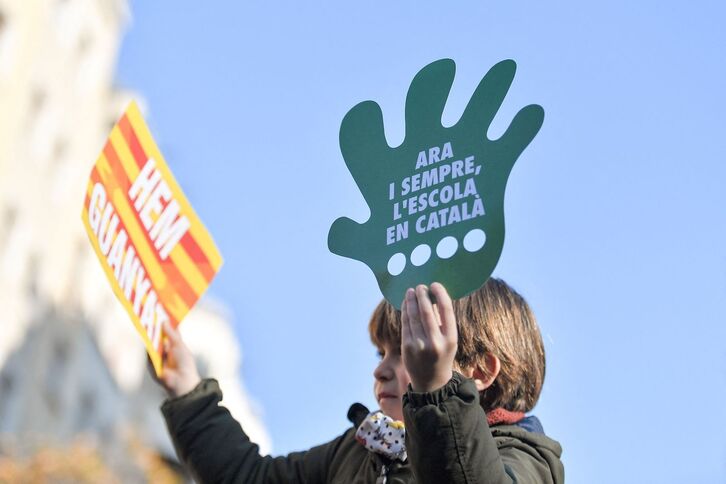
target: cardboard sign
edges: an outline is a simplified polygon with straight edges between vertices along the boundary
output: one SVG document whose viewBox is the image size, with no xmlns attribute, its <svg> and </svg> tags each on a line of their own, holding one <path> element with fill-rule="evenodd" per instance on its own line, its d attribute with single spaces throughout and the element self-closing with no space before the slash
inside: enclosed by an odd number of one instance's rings
<svg viewBox="0 0 726 484">
<path fill-rule="evenodd" d="M 348 112 L 341 124 L 340 145 L 344 159 L 371 211 L 371 219 L 361 224 L 345 217 L 337 219 L 329 230 L 328 245 L 333 253 L 364 262 L 373 272 L 383 294 L 390 303 L 399 309 L 407 288 L 439 281 L 444 284 L 453 298 L 462 297 L 483 285 L 494 270 L 501 254 L 504 238 L 504 195 L 507 179 L 516 160 L 540 129 L 545 115 L 540 105 L 529 105 L 519 111 L 503 135 L 495 140 L 488 139 L 487 132 L 513 80 L 516 66 L 512 60 L 502 61 L 490 69 L 477 88 L 458 122 L 449 128 L 442 125 L 442 113 L 454 79 L 455 63 L 444 58 L 425 67 L 413 79 L 407 95 L 405 111 L 406 132 L 403 144 L 393 148 L 386 143 L 381 109 L 373 100 L 360 103 Z"/>
<path fill-rule="evenodd" d="M 156 372 L 160 374 L 162 367 L 162 323 L 168 320 L 175 328 L 205 291 L 221 266 L 222 259 L 213 241 L 181 191 L 151 135 L 136 105 L 133 101 L 114 128 L 91 173 L 82 216 L 89 238 L 116 295 L 123 305 L 143 340 Z"/>
</svg>

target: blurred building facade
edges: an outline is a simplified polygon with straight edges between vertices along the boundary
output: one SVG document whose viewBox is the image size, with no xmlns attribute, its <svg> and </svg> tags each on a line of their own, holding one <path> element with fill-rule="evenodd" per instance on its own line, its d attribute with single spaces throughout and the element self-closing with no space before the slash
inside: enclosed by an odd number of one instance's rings
<svg viewBox="0 0 726 484">
<path fill-rule="evenodd" d="M 114 87 L 114 74 L 120 42 L 131 17 L 126 0 L 0 0 L 0 309 L 0 436 L 19 439 L 31 447 L 33 441 L 46 439 L 64 441 L 81 432 L 113 437 L 130 425 L 139 432 L 142 440 L 168 456 L 173 453 L 158 408 L 163 396 L 147 374 L 145 353 L 141 341 L 110 289 L 84 231 L 80 216 L 87 178 L 111 128 L 133 95 Z M 241 354 L 224 309 L 209 302 L 195 307 L 180 328 L 202 367 L 221 381 L 227 405 L 264 452 L 270 448 L 268 436 L 242 386 L 240 375 Z"/>
</svg>

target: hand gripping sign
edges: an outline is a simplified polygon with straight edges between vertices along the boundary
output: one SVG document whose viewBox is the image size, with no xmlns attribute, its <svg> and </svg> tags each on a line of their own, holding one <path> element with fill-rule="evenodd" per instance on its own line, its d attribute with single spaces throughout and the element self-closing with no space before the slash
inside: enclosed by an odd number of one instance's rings
<svg viewBox="0 0 726 484">
<path fill-rule="evenodd" d="M 185 198 L 154 141 L 136 105 L 132 102 L 112 131 L 92 171 L 87 190 L 82 216 L 89 238 L 116 295 L 126 310 L 143 340 L 157 375 L 162 372 L 162 324 L 167 320 L 175 328 L 204 292 L 222 265 L 222 259 L 211 237 Z"/>
<path fill-rule="evenodd" d="M 373 271 L 383 294 L 390 303 L 399 308 L 407 288 L 437 281 L 444 284 L 453 298 L 459 298 L 479 288 L 493 272 L 501 253 L 504 239 L 504 219 L 503 204 L 506 182 L 516 160 L 538 132 L 543 122 L 544 112 L 539 105 L 528 105 L 519 111 L 503 135 L 494 141 L 487 137 L 487 132 L 512 82 L 516 67 L 514 61 L 506 60 L 494 65 L 479 84 L 458 122 L 449 128 L 442 125 L 442 114 L 454 78 L 455 66 L 453 60 L 443 59 L 424 67 L 414 78 L 408 91 L 405 109 L 406 137 L 400 146 L 393 148 L 386 143 L 380 106 L 372 101 L 362 102 L 351 109 L 342 121 L 340 132 L 340 146 L 345 161 L 371 211 L 370 219 L 361 224 L 345 217 L 337 219 L 329 231 L 328 244 L 331 252 L 364 262 Z"/>
</svg>

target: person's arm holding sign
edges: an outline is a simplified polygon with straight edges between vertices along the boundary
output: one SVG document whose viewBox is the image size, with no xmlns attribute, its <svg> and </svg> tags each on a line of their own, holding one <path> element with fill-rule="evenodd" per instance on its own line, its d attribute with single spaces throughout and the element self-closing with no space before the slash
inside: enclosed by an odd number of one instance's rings
<svg viewBox="0 0 726 484">
<path fill-rule="evenodd" d="M 257 445 L 251 442 L 240 425 L 231 415 L 227 409 L 219 404 L 222 399 L 222 392 L 214 379 L 201 379 L 192 354 L 176 329 L 169 325 L 164 328 L 166 336 L 164 369 L 157 381 L 165 388 L 169 396 L 161 408 L 178 455 L 197 482 L 240 482 L 254 484 L 298 484 L 326 482 L 329 464 L 341 438 L 303 452 L 297 452 L 284 457 L 261 456 Z"/>
<path fill-rule="evenodd" d="M 167 323 L 163 328 L 167 338 L 164 342 L 164 368 L 161 375 L 158 378 L 159 383 L 164 387 L 170 398 L 174 398 L 182 396 L 189 393 L 197 387 L 201 380 L 194 358 L 191 352 L 184 343 L 178 330 Z"/>
<path fill-rule="evenodd" d="M 443 285 L 434 282 L 429 290 L 424 284 L 407 291 L 401 307 L 402 327 L 402 353 L 405 365 L 410 377 L 413 392 L 430 392 L 444 386 L 453 377 L 453 368 L 457 346 L 457 328 L 451 300 Z"/>
<path fill-rule="evenodd" d="M 480 404 L 478 391 L 471 381 L 467 382 L 471 388 L 465 389 L 460 375 L 453 373 L 455 369 L 464 373 L 470 373 L 469 369 L 456 368 L 455 361 L 458 340 L 457 325 L 451 299 L 442 284 L 433 283 L 429 289 L 423 284 L 407 291 L 401 308 L 402 322 L 401 338 L 403 360 L 411 380 L 411 388 L 404 400 L 404 415 L 407 432 L 407 445 L 409 458 L 418 483 L 513 483 L 513 479 L 507 474 L 494 439 L 491 435 L 486 416 Z"/>
</svg>

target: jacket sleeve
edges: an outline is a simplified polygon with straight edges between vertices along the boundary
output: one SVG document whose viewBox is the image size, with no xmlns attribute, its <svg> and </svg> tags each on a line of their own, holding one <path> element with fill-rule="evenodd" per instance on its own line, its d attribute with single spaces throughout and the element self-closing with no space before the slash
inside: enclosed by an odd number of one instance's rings
<svg viewBox="0 0 726 484">
<path fill-rule="evenodd" d="M 296 452 L 283 457 L 260 456 L 258 446 L 250 441 L 239 424 L 225 407 L 218 405 L 223 396 L 217 382 L 211 379 L 202 381 L 191 393 L 175 398 L 166 400 L 161 408 L 171 437 L 178 455 L 197 482 L 202 483 L 298 484 L 321 483 L 327 481 L 330 464 L 343 437 L 303 452 Z"/>
<path fill-rule="evenodd" d="M 406 427 L 406 441 L 408 456 L 418 483 L 423 484 L 449 483 L 456 484 L 510 484 L 516 481 L 510 475 L 511 469 L 505 467 L 486 420 L 486 416 L 479 403 L 479 395 L 474 383 L 455 372 L 453 378 L 442 388 L 430 393 L 417 393 L 410 390 L 404 397 L 404 416 Z"/>
</svg>

